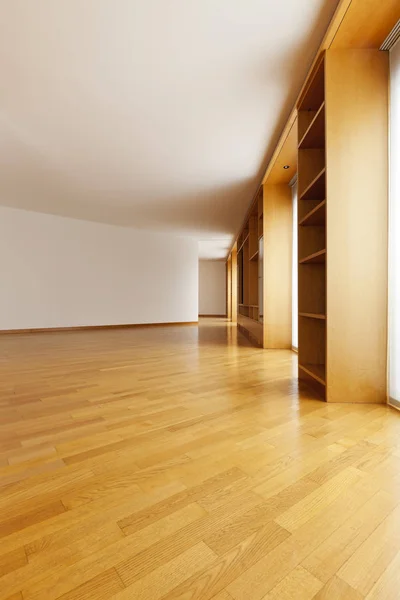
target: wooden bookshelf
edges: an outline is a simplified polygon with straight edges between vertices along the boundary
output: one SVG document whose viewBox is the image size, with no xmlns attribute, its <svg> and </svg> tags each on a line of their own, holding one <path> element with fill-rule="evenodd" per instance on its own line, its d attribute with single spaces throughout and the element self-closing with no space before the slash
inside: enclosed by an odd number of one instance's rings
<svg viewBox="0 0 400 600">
<path fill-rule="evenodd" d="M 299 379 L 315 388 L 322 398 L 331 402 L 385 402 L 386 375 L 387 213 L 387 108 L 388 56 L 377 50 L 329 50 L 324 53 L 311 74 L 298 103 L 298 265 L 299 338 L 298 345 Z"/>
<path fill-rule="evenodd" d="M 264 183 L 264 260 L 264 348 L 275 349 L 292 348 L 292 233 L 293 225 L 292 192 L 287 182 L 274 184 Z"/>
<path fill-rule="evenodd" d="M 238 246 L 239 250 L 238 257 L 238 323 L 239 329 L 257 345 L 262 345 L 263 337 L 263 325 L 261 321 L 262 311 L 259 310 L 259 240 L 263 233 L 263 213 L 262 188 L 260 188 L 248 215 L 247 219 L 241 232 L 238 238 Z"/>
<path fill-rule="evenodd" d="M 269 162 L 263 179 L 264 199 L 259 194 L 258 201 L 265 208 L 258 218 L 258 237 L 263 239 L 257 262 L 263 266 L 263 301 L 259 308 L 264 327 L 264 348 L 286 347 L 282 331 L 287 332 L 287 296 L 289 271 L 282 239 L 288 234 L 276 218 L 276 211 L 286 212 L 285 188 L 273 190 L 274 186 L 287 185 L 298 171 L 299 298 L 299 377 L 304 381 L 315 384 L 321 395 L 331 402 L 386 402 L 387 310 L 387 282 L 388 116 L 389 53 L 377 50 L 399 19 L 397 0 L 365 2 L 358 0 L 340 2 L 299 95 L 296 108 L 292 110 Z M 325 250 L 324 262 L 304 261 L 307 257 Z M 235 253 L 240 240 L 236 237 L 232 250 L 232 282 L 235 272 Z"/>
<path fill-rule="evenodd" d="M 310 80 L 298 109 L 298 256 L 299 264 L 298 275 L 299 297 L 299 345 L 298 349 L 299 361 L 299 378 L 311 383 L 324 397 L 326 376 L 326 194 L 325 117 L 325 63 L 323 58 L 317 66 Z"/>
</svg>

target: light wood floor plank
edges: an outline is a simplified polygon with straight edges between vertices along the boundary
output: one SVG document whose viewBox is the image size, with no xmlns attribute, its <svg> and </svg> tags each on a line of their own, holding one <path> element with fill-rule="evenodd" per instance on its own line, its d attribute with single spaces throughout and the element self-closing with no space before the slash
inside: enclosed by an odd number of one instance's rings
<svg viewBox="0 0 400 600">
<path fill-rule="evenodd" d="M 295 378 L 297 355 L 286 350 L 265 352 L 253 347 L 225 320 L 206 319 L 199 326 L 47 333 L 0 336 L 0 600 L 107 600 L 114 597 L 153 600 L 278 600 L 395 599 L 399 584 L 400 414 L 386 406 L 326 405 L 309 390 L 299 391 Z"/>
<path fill-rule="evenodd" d="M 295 598 L 298 600 L 310 600 L 314 598 L 316 594 L 320 591 L 323 585 L 317 578 L 313 577 L 310 573 L 300 566 L 298 566 L 266 595 L 262 600 L 291 600 Z"/>
<path fill-rule="evenodd" d="M 170 590 L 176 587 L 183 582 L 208 565 L 214 562 L 216 555 L 203 543 L 199 543 L 180 555 L 176 558 L 164 564 L 131 585 L 124 578 L 124 574 L 120 574 L 123 582 L 129 586 L 122 592 L 115 596 L 115 600 L 129 600 L 134 598 L 136 600 L 158 600 L 166 596 Z"/>
<path fill-rule="evenodd" d="M 345 582 L 339 578 L 335 576 L 327 582 L 321 590 L 314 596 L 313 600 L 363 600 L 364 596 L 362 595 L 349 585 Z"/>
<path fill-rule="evenodd" d="M 395 557 L 367 595 L 366 600 L 395 600 L 399 597 L 400 583 L 400 552 L 398 552 Z"/>
<path fill-rule="evenodd" d="M 303 564 L 307 569 L 323 582 L 328 582 L 337 572 L 341 567 L 355 552 L 360 546 L 374 531 L 391 512 L 400 501 L 400 498 L 396 499 L 385 492 L 379 491 L 369 500 L 313 552 L 307 557 Z"/>
<path fill-rule="evenodd" d="M 193 576 L 165 596 L 165 600 L 184 600 L 189 597 L 193 600 L 210 600 L 218 593 L 222 591 L 238 576 L 254 564 L 274 548 L 280 545 L 291 534 L 272 521 L 224 555 L 210 567 L 197 575 Z"/>
<path fill-rule="evenodd" d="M 338 576 L 362 594 L 367 595 L 376 582 L 381 576 L 396 555 L 400 547 L 400 506 L 397 506 L 370 535 L 363 544 L 359 547 L 338 572 Z"/>
</svg>

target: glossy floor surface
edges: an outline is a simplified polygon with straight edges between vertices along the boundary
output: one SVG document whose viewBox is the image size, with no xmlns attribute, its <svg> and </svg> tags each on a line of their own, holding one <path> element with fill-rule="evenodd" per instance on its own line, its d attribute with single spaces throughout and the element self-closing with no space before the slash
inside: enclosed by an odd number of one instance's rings
<svg viewBox="0 0 400 600">
<path fill-rule="evenodd" d="M 263 351 L 253 347 L 223 320 L 204 320 L 199 327 L 170 327 L 0 336 L 0 599 L 25 600 L 159 600 L 308 600 L 399 599 L 400 595 L 400 413 L 380 405 L 326 405 L 304 390 L 299 394 L 296 377 L 296 355 L 288 351 Z"/>
</svg>

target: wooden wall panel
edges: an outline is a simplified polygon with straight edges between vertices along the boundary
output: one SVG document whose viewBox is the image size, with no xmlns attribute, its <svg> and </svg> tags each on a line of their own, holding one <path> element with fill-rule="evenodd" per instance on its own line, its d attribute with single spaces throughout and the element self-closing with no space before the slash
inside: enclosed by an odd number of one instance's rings
<svg viewBox="0 0 400 600">
<path fill-rule="evenodd" d="M 399 0 L 352 0 L 347 8 L 338 30 L 336 31 L 331 44 L 332 49 L 356 48 L 361 49 L 378 49 L 396 24 L 400 17 L 400 4 Z"/>
<path fill-rule="evenodd" d="M 237 244 L 235 243 L 232 250 L 231 255 L 231 280 L 232 292 L 231 296 L 232 300 L 232 304 L 231 319 L 233 323 L 237 323 L 238 307 L 238 287 L 237 264 Z"/>
<path fill-rule="evenodd" d="M 286 184 L 273 185 L 265 184 L 263 188 L 264 198 L 263 218 L 264 230 L 264 348 L 291 348 L 292 342 L 292 199 L 291 188 Z"/>
<path fill-rule="evenodd" d="M 227 319 L 230 320 L 232 319 L 232 259 L 230 255 L 226 264 L 226 271 L 227 283 L 226 287 L 227 301 Z"/>
<path fill-rule="evenodd" d="M 327 400 L 334 402 L 386 402 L 387 307 L 388 197 L 388 53 L 371 50 L 328 50 L 326 54 L 326 141 L 327 165 Z"/>
</svg>

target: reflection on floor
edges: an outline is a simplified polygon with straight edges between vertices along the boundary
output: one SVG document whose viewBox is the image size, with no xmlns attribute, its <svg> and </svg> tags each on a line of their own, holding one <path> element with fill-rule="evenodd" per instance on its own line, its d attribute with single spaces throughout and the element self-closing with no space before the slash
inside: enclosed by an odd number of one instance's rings
<svg viewBox="0 0 400 600">
<path fill-rule="evenodd" d="M 399 598 L 400 580 L 400 415 L 388 407 L 365 405 L 328 405 L 314 398 L 311 392 L 299 392 L 296 377 L 296 355 L 289 351 L 263 351 L 253 347 L 225 320 L 202 320 L 199 328 L 193 326 L 49 333 L 0 337 L 0 599 L 47 600 L 167 599 L 244 600 Z"/>
</svg>

